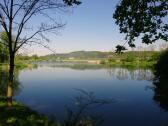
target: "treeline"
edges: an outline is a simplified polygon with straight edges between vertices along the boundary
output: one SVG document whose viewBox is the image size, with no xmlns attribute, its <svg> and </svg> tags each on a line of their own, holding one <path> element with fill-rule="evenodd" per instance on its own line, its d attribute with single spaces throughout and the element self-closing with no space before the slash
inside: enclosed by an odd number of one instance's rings
<svg viewBox="0 0 168 126">
<path fill-rule="evenodd" d="M 77 51 L 75 52 L 67 53 L 57 54 L 53 54 L 42 56 L 33 55 L 31 56 L 19 54 L 16 57 L 17 60 L 46 60 L 44 61 L 53 60 L 67 60 L 80 59 L 78 60 L 82 59 L 80 60 L 89 59 L 97 59 L 108 58 L 108 56 L 112 54 L 112 52 L 108 52 L 92 51 Z"/>
<path fill-rule="evenodd" d="M 34 55 L 30 56 L 26 55 L 18 54 L 16 57 L 17 60 L 43 60 L 47 61 L 64 60 L 85 60 L 94 59 L 98 59 L 102 60 L 103 59 L 107 59 L 113 61 L 119 60 L 126 61 L 130 62 L 135 60 L 144 61 L 150 60 L 151 61 L 155 61 L 157 60 L 159 55 L 160 55 L 160 52 L 156 51 L 128 51 L 124 53 L 120 54 L 117 54 L 113 52 L 109 52 L 91 51 L 78 51 L 69 53 L 61 54 L 52 54 L 44 56 L 40 56 Z"/>
<path fill-rule="evenodd" d="M 162 52 L 156 51 L 130 51 L 120 54 L 114 54 L 114 52 L 112 56 L 111 54 L 108 58 L 110 61 L 114 61 L 119 60 L 128 62 L 137 61 L 157 61 L 161 53 Z"/>
<path fill-rule="evenodd" d="M 111 62 L 119 60 L 122 61 L 130 62 L 138 60 L 139 61 L 157 61 L 159 57 L 160 53 L 159 51 L 128 51 L 121 54 L 117 54 L 113 52 L 109 52 L 91 51 L 78 51 L 74 52 L 61 54 L 52 54 L 44 56 L 40 56 L 34 55 L 30 56 L 21 54 L 17 54 L 16 56 L 16 60 L 23 61 L 31 60 L 32 61 L 49 61 L 66 60 L 92 60 L 96 59 L 101 60 L 108 60 Z M 0 63 L 2 63 L 8 60 L 8 52 L 6 48 L 4 46 L 0 45 Z"/>
<path fill-rule="evenodd" d="M 92 51 L 75 51 L 77 52 L 73 52 L 64 54 L 53 54 L 40 57 L 40 58 L 49 59 L 56 59 L 54 58 L 59 59 L 104 59 L 102 58 L 107 59 L 107 58 L 118 59 L 123 59 L 130 56 L 131 57 L 136 57 L 136 58 L 138 57 L 142 59 L 143 57 L 143 59 L 147 59 L 152 57 L 153 58 L 158 55 L 159 55 L 160 52 L 154 51 L 129 51 L 119 55 L 114 52 L 108 52 Z"/>
</svg>

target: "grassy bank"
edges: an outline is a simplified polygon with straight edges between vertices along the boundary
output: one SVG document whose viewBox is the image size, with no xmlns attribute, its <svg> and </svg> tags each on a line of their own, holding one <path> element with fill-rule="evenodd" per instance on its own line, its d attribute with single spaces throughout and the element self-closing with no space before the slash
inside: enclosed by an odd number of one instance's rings
<svg viewBox="0 0 168 126">
<path fill-rule="evenodd" d="M 24 105 L 16 103 L 16 102 L 13 103 L 13 107 L 9 108 L 6 104 L 5 99 L 4 97 L 0 97 L 0 113 L 1 111 L 0 118 L 0 126 L 60 126 L 60 124 L 54 120 L 52 120 L 47 117 L 36 112 L 32 110 L 28 107 Z"/>
<path fill-rule="evenodd" d="M 131 62 L 121 61 L 117 61 L 113 62 L 106 62 L 102 64 L 107 65 L 113 67 L 118 67 L 116 66 L 121 67 L 126 67 L 141 68 L 153 68 L 156 63 L 156 61 L 150 61 L 152 62 L 144 61 L 135 61 Z"/>
<path fill-rule="evenodd" d="M 13 102 L 13 106 L 12 107 L 8 107 L 6 103 L 6 98 L 1 96 L 0 97 L 0 113 L 1 111 L 0 118 L 0 126 L 97 126 L 97 124 L 100 124 L 99 119 L 96 119 L 89 117 L 89 115 L 85 117 L 85 116 L 81 115 L 85 112 L 85 110 L 89 108 L 89 106 L 94 105 L 109 104 L 109 100 L 107 104 L 106 101 L 98 101 L 98 99 L 95 103 L 94 100 L 92 103 L 88 102 L 91 104 L 84 104 L 85 106 L 85 108 L 79 108 L 79 110 L 75 112 L 73 112 L 73 115 L 67 115 L 68 117 L 64 119 L 66 120 L 60 121 L 56 120 L 55 118 L 51 118 L 37 112 L 22 104 L 16 103 L 18 102 Z M 69 109 L 67 109 L 67 112 L 70 112 Z"/>
<path fill-rule="evenodd" d="M 20 61 L 16 61 L 15 64 L 16 69 L 22 69 L 30 67 L 35 67 L 35 65 L 30 62 L 27 62 L 19 60 Z M 0 68 L 3 68 L 8 69 L 9 68 L 9 64 L 7 63 L 0 63 Z"/>
</svg>

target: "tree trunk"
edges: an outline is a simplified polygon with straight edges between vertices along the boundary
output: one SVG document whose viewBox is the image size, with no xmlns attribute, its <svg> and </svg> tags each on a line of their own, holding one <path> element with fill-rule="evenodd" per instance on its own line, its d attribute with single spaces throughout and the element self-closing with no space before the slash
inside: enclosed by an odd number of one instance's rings
<svg viewBox="0 0 168 126">
<path fill-rule="evenodd" d="M 10 54 L 10 58 L 9 73 L 8 79 L 7 90 L 7 103 L 9 107 L 12 107 L 13 97 L 13 87 L 14 83 L 13 85 L 14 81 L 14 54 L 12 54 L 11 56 Z"/>
</svg>

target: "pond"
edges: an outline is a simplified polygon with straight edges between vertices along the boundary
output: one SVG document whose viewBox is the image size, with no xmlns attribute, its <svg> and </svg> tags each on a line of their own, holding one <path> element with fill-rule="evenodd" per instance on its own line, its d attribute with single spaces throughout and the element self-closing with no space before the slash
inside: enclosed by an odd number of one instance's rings
<svg viewBox="0 0 168 126">
<path fill-rule="evenodd" d="M 160 102 L 155 99 L 156 93 L 152 86 L 154 86 L 152 81 L 154 76 L 152 70 L 148 69 L 134 68 L 135 69 L 129 68 L 111 67 L 111 68 L 89 65 L 66 64 L 50 63 L 39 63 L 36 68 L 27 68 L 19 71 L 18 76 L 19 83 L 21 84 L 20 89 L 20 93 L 16 94 L 15 98 L 17 101 L 25 104 L 34 110 L 51 117 L 55 117 L 59 120 L 64 120 L 66 113 L 66 107 L 70 108 L 72 111 L 76 111 L 77 107 L 75 103 L 74 98 L 78 96 L 83 92 L 93 92 L 96 98 L 101 99 L 109 100 L 112 102 L 98 106 L 93 106 L 89 108 L 85 111 L 86 114 L 97 117 L 101 117 L 103 120 L 102 126 L 160 126 L 168 124 L 168 113 L 165 109 L 160 106 Z"/>
</svg>

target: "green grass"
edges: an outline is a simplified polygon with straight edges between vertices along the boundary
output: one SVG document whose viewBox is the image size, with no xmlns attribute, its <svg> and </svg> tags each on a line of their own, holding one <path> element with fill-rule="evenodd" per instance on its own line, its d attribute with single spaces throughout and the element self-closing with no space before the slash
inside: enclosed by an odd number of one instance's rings
<svg viewBox="0 0 168 126">
<path fill-rule="evenodd" d="M 15 66 L 17 66 L 15 67 L 19 69 L 23 69 L 27 67 L 28 67 L 29 64 L 21 61 L 16 61 Z"/>
<path fill-rule="evenodd" d="M 13 102 L 13 107 L 7 107 L 7 105 L 5 101 L 5 97 L 0 96 L 0 126 L 60 126 L 60 124 L 54 120 L 52 120 L 47 117 L 36 112 L 32 110 L 28 107 L 24 106 L 26 105 L 18 104 L 17 102 Z"/>
<path fill-rule="evenodd" d="M 102 65 L 108 65 L 112 67 L 125 67 L 128 68 L 126 67 L 140 68 L 153 68 L 156 63 L 156 61 L 134 61 L 130 62 L 118 60 L 113 60 L 111 61 L 104 61 Z"/>
<path fill-rule="evenodd" d="M 32 64 L 32 63 L 19 60 L 20 61 L 16 61 L 15 64 L 16 69 L 23 69 L 29 67 L 29 66 L 36 67 L 36 65 Z M 0 68 L 2 69 L 5 68 L 3 69 L 8 69 L 9 68 L 9 64 L 7 63 L 0 63 Z"/>
<path fill-rule="evenodd" d="M 79 126 L 79 123 L 78 123 L 74 125 L 69 122 L 60 122 L 55 119 L 52 119 L 44 115 L 40 114 L 35 111 L 34 111 L 28 107 L 22 104 L 16 103 L 18 102 L 13 102 L 13 106 L 9 108 L 5 102 L 5 97 L 0 96 L 0 126 Z M 86 118 L 88 119 L 83 120 L 82 125 L 80 122 L 81 126 L 94 126 L 90 123 L 92 123 L 92 120 L 90 118 Z"/>
</svg>

